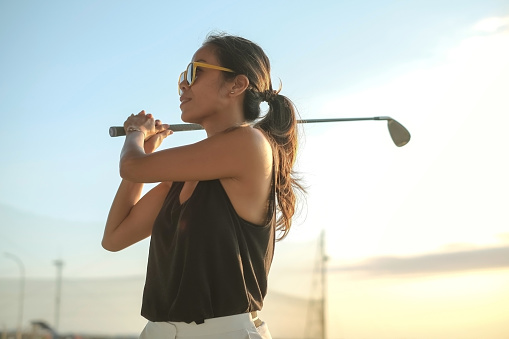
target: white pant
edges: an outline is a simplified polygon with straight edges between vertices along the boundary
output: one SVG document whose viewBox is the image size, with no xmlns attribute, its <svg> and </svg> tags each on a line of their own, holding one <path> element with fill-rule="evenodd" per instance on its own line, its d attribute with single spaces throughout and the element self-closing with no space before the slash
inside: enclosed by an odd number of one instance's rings
<svg viewBox="0 0 509 339">
<path fill-rule="evenodd" d="M 151 322 L 149 321 L 140 335 L 139 339 L 178 339 L 182 338 L 191 339 L 197 338 L 204 339 L 272 339 L 267 326 L 264 322 L 257 329 L 249 313 L 230 316 L 208 319 L 202 324 L 179 322 Z"/>
</svg>

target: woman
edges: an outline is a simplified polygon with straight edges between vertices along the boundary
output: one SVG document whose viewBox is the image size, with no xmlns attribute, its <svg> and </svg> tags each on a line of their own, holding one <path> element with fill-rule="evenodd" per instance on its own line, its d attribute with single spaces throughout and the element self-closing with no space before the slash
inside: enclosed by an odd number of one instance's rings
<svg viewBox="0 0 509 339">
<path fill-rule="evenodd" d="M 140 338 L 194 338 L 271 338 L 266 325 L 256 317 L 256 311 L 261 310 L 267 290 L 267 278 L 273 255 L 275 232 L 280 231 L 280 239 L 288 234 L 295 206 L 295 190 L 301 188 L 292 174 L 296 151 L 296 119 L 293 103 L 272 89 L 269 60 L 259 46 L 244 38 L 226 35 L 211 35 L 195 54 L 186 71 L 181 74 L 178 82 L 183 121 L 203 125 L 208 138 L 195 144 L 153 152 L 171 132 L 170 128 L 143 111 L 128 118 L 123 125 L 127 133 L 120 160 L 121 183 L 108 215 L 102 245 L 107 250 L 118 251 L 152 235 L 142 309 L 142 314 L 149 321 Z M 260 117 L 260 104 L 263 100 L 268 102 L 269 110 L 265 117 L 254 125 L 249 124 Z M 161 182 L 141 198 L 142 184 Z"/>
</svg>

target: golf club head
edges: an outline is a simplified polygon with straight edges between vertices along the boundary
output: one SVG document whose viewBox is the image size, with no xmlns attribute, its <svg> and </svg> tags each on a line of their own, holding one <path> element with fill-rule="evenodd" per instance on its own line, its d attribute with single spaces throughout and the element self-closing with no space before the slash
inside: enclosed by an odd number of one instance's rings
<svg viewBox="0 0 509 339">
<path fill-rule="evenodd" d="M 389 118 L 388 120 L 387 118 L 388 124 L 388 129 L 392 139 L 396 146 L 401 147 L 405 145 L 409 142 L 411 137 L 409 132 L 405 127 L 395 120 L 391 118 Z"/>
</svg>

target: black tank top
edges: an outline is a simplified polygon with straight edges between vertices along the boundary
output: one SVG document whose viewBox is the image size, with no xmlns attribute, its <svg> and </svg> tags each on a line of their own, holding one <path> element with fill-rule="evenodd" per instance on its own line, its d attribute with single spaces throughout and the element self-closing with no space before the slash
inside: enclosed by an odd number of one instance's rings
<svg viewBox="0 0 509 339">
<path fill-rule="evenodd" d="M 174 182 L 154 223 L 151 240 L 141 314 L 150 321 L 177 321 L 202 323 L 206 319 L 244 313 L 261 310 L 267 290 L 267 279 L 273 256 L 275 236 L 275 215 L 274 193 L 270 199 L 269 216 L 267 224 L 263 226 L 254 225 L 238 216 L 219 179 L 199 182 L 190 198 L 181 205 L 179 198 L 184 182 Z"/>
</svg>

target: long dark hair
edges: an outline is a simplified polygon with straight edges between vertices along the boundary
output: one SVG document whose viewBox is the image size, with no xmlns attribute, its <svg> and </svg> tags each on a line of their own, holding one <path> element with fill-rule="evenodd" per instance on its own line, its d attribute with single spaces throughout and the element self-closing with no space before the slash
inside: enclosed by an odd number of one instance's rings
<svg viewBox="0 0 509 339">
<path fill-rule="evenodd" d="M 210 45 L 214 47 L 216 55 L 221 65 L 234 70 L 235 74 L 222 72 L 225 77 L 233 77 L 237 74 L 244 74 L 249 80 L 249 86 L 244 97 L 244 118 L 251 123 L 260 117 L 261 113 L 260 105 L 262 101 L 267 101 L 269 108 L 267 114 L 253 126 L 265 132 L 273 149 L 275 177 L 275 187 L 278 215 L 276 226 L 276 230 L 280 231 L 279 239 L 284 238 L 290 230 L 293 216 L 295 212 L 297 190 L 305 191 L 294 174 L 293 167 L 296 158 L 297 144 L 297 126 L 296 109 L 293 103 L 286 97 L 273 90 L 270 75 L 270 62 L 263 49 L 256 44 L 241 37 L 224 34 L 210 34 L 202 45 Z"/>
</svg>

